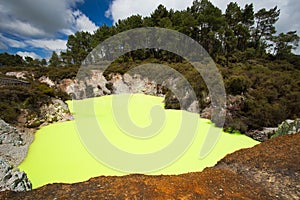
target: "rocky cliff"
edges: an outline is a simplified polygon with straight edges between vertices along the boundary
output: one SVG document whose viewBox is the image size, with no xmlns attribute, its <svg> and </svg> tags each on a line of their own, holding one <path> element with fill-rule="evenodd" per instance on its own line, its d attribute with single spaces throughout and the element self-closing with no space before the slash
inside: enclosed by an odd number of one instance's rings
<svg viewBox="0 0 300 200">
<path fill-rule="evenodd" d="M 120 75 L 122 74 L 111 74 L 107 79 L 103 76 L 103 72 L 99 70 L 92 70 L 90 75 L 82 80 L 74 79 L 65 79 L 61 80 L 58 84 L 58 88 L 67 93 L 68 94 L 72 95 L 74 99 L 81 99 L 90 97 L 101 96 L 110 94 L 133 93 L 145 93 L 143 94 L 162 96 L 162 91 L 158 84 L 153 81 L 149 80 L 148 78 L 144 78 L 138 75 L 134 75 L 132 76 L 128 74 Z"/>
<path fill-rule="evenodd" d="M 215 167 L 207 168 L 202 172 L 185 174 L 174 176 L 156 176 L 134 175 L 119 177 L 101 177 L 93 178 L 86 182 L 71 184 L 50 184 L 28 192 L 16 193 L 18 192 L 7 191 L 0 193 L 0 199 L 87 199 L 257 199 L 261 200 L 282 199 L 299 199 L 300 195 L 300 134 L 295 135 L 289 135 L 271 139 L 252 148 L 241 150 L 227 156 L 219 162 Z"/>
<path fill-rule="evenodd" d="M 59 99 L 53 98 L 52 98 L 50 102 L 47 104 L 43 104 L 39 109 L 39 113 L 37 114 L 28 114 L 31 113 L 27 110 L 22 110 L 21 114 L 19 117 L 18 121 L 26 127 L 32 128 L 36 128 L 40 126 L 44 126 L 50 124 L 50 123 L 67 121 L 73 119 L 73 117 L 70 113 L 68 106 L 65 102 Z"/>
</svg>

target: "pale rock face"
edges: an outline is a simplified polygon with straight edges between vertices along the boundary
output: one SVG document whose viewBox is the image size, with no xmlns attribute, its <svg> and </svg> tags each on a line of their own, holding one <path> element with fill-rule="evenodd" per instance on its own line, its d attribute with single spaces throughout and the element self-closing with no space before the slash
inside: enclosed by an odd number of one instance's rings
<svg viewBox="0 0 300 200">
<path fill-rule="evenodd" d="M 189 106 L 191 107 L 188 107 L 187 111 L 194 113 L 199 113 L 199 102 L 197 101 L 193 101 L 193 103 Z"/>
<path fill-rule="evenodd" d="M 184 87 L 177 85 L 178 80 L 171 77 L 165 80 L 160 80 L 163 82 L 158 84 L 154 81 L 152 81 L 147 78 L 137 74 L 132 75 L 127 73 L 123 75 L 118 73 L 110 74 L 108 80 L 103 76 L 103 72 L 100 70 L 91 70 L 90 74 L 80 80 L 74 79 L 63 79 L 57 84 L 57 88 L 66 93 L 72 96 L 73 99 L 81 99 L 93 97 L 97 97 L 112 94 L 137 93 L 141 93 L 149 95 L 159 96 L 163 97 L 164 95 L 162 91 L 163 86 L 171 89 L 179 91 L 179 94 L 182 94 L 182 109 L 185 110 L 196 113 L 199 113 L 199 102 L 192 99 L 187 91 L 185 91 Z M 48 82 L 46 84 L 53 86 L 53 85 L 49 79 L 50 78 L 44 77 L 40 81 Z M 50 105 L 49 109 L 53 110 Z"/>
<path fill-rule="evenodd" d="M 42 125 L 46 125 L 50 123 L 57 122 L 61 122 L 71 120 L 73 119 L 73 116 L 71 115 L 67 104 L 62 101 L 62 100 L 52 98 L 52 103 L 48 105 L 44 104 L 40 109 L 40 117 L 27 115 L 26 124 L 24 124 L 28 127 L 36 127 Z"/>
<path fill-rule="evenodd" d="M 4 160 L 15 166 L 16 166 L 21 163 L 25 156 L 26 156 L 28 149 L 29 146 L 33 140 L 33 135 L 30 131 L 26 132 L 25 131 L 24 129 L 17 129 L 0 119 L 0 157 Z"/>
<path fill-rule="evenodd" d="M 56 99 L 52 99 L 52 104 L 48 105 L 43 105 L 41 109 L 41 115 L 45 117 L 44 118 L 45 123 L 59 122 L 69 120 L 73 119 L 72 118 L 72 116 L 70 115 L 68 106 L 62 100 Z"/>
<path fill-rule="evenodd" d="M 104 77 L 102 72 L 98 70 L 92 70 L 91 75 L 87 77 L 80 81 L 77 80 L 65 79 L 60 82 L 58 87 L 63 91 L 73 96 L 74 99 L 80 99 L 92 97 L 102 96 L 110 94 L 135 93 L 142 93 L 152 95 L 160 95 L 159 92 L 160 91 L 156 83 L 147 79 L 148 78 L 142 78 L 138 75 L 132 76 L 128 74 L 120 75 L 122 74 L 112 74 L 109 81 Z M 109 89 L 107 85 L 110 85 Z"/>
<path fill-rule="evenodd" d="M 27 71 L 23 71 L 19 72 L 8 72 L 4 75 L 11 76 L 13 76 L 19 79 L 26 79 L 25 75 L 26 76 L 29 75 L 33 76 L 33 74 L 31 74 Z"/>
<path fill-rule="evenodd" d="M 19 133 L 16 128 L 13 127 L 6 123 L 2 120 L 0 118 L 0 145 L 3 144 L 10 144 L 14 146 L 18 146 L 23 145 L 23 141 L 20 134 Z"/>
<path fill-rule="evenodd" d="M 28 191 L 32 189 L 32 185 L 30 181 L 29 181 L 25 172 L 21 172 L 17 169 L 13 169 L 13 166 L 11 165 L 0 157 L 0 191 L 10 190 L 19 192 L 24 191 Z"/>
<path fill-rule="evenodd" d="M 153 81 L 151 81 L 147 78 L 142 78 L 141 76 L 137 75 L 132 76 L 128 74 L 124 74 L 123 76 L 119 74 L 114 74 L 109 82 L 112 84 L 112 92 L 113 94 L 132 93 L 142 93 L 150 95 L 157 95 L 157 85 L 158 84 Z"/>
<path fill-rule="evenodd" d="M 112 82 L 112 93 L 115 94 L 130 93 L 130 90 L 129 85 L 127 85 L 124 81 L 123 76 L 119 74 L 114 74 L 111 79 L 110 82 L 111 84 Z"/>
<path fill-rule="evenodd" d="M 31 184 L 27 177 L 25 173 L 13 168 L 13 164 L 15 166 L 22 161 L 26 154 L 29 143 L 27 139 L 23 140 L 21 133 L 15 128 L 0 119 L 0 191 L 8 190 L 19 191 L 26 191 L 31 190 Z"/>
<path fill-rule="evenodd" d="M 75 80 L 69 79 L 64 79 L 60 81 L 59 85 L 59 89 L 62 91 L 66 92 L 67 94 L 71 94 L 75 89 L 75 85 L 77 85 L 77 82 Z"/>
<path fill-rule="evenodd" d="M 106 84 L 108 83 L 104 76 L 102 72 L 98 70 L 92 70 L 90 76 L 88 76 L 82 80 L 78 81 L 76 78 L 75 80 L 69 79 L 64 79 L 59 82 L 58 87 L 61 90 L 72 96 L 73 99 L 80 99 L 92 97 L 101 96 L 108 94 L 112 94 L 110 90 L 106 88 Z"/>
<path fill-rule="evenodd" d="M 55 84 L 49 77 L 43 76 L 39 78 L 39 81 L 42 83 L 44 83 L 50 86 L 50 87 L 54 87 L 55 85 Z"/>
</svg>

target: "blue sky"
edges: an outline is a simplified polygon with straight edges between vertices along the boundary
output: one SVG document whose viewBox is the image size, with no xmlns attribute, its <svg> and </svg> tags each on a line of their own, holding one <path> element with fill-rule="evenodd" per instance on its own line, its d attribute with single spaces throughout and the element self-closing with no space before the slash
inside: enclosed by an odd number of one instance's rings
<svg viewBox="0 0 300 200">
<path fill-rule="evenodd" d="M 159 4 L 163 4 L 169 9 L 181 10 L 192 5 L 193 0 L 0 0 L 0 52 L 6 52 L 23 56 L 30 56 L 34 58 L 44 58 L 49 59 L 53 51 L 59 52 L 65 50 L 68 35 L 73 34 L 77 31 L 87 31 L 92 33 L 100 26 L 104 24 L 111 25 L 119 19 L 123 19 L 134 14 L 139 14 L 143 16 L 149 15 Z M 281 10 L 281 14 L 280 19 L 276 25 L 278 32 L 286 32 L 292 30 L 297 30 L 300 35 L 300 0 L 254 0 L 250 1 L 246 0 L 235 0 L 242 8 L 245 4 L 253 3 L 256 11 L 263 7 L 268 9 L 277 5 Z M 211 0 L 212 3 L 220 8 L 224 11 L 230 0 Z M 296 53 L 300 53 L 298 49 Z"/>
<path fill-rule="evenodd" d="M 77 31 L 87 31 L 92 33 L 100 26 L 104 24 L 110 25 L 114 24 L 112 18 L 105 17 L 105 13 L 109 8 L 111 1 L 107 0 L 85 0 L 87 1 L 79 0 L 38 0 L 40 1 L 32 0 L 11 0 L 4 2 L 4 0 L 0 0 L 0 52 L 7 52 L 13 54 L 18 54 L 21 56 L 30 56 L 36 58 L 49 58 L 53 51 L 59 52 L 65 50 L 68 35 L 73 34 Z"/>
<path fill-rule="evenodd" d="M 79 3 L 77 8 L 83 12 L 84 14 L 88 16 L 90 20 L 96 24 L 98 26 L 100 26 L 104 24 L 108 25 L 112 25 L 113 23 L 113 22 L 112 18 L 106 17 L 105 14 L 106 11 L 109 10 L 109 7 L 112 1 L 110 0 L 87 0 L 83 2 L 85 3 Z"/>
</svg>

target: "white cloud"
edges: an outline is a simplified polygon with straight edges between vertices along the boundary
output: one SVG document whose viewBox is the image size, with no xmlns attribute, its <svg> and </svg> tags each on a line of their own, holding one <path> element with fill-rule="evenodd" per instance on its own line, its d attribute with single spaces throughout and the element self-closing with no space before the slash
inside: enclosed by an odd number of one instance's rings
<svg viewBox="0 0 300 200">
<path fill-rule="evenodd" d="M 278 32 L 286 32 L 292 30 L 297 30 L 298 36 L 300 33 L 300 11 L 299 13 L 300 8 L 300 4 L 299 0 L 287 0 L 289 1 L 285 1 L 285 6 L 284 4 L 281 8 L 281 13 L 280 18 L 277 24 Z"/>
<path fill-rule="evenodd" d="M 40 59 L 42 58 L 35 53 L 33 52 L 26 52 L 18 51 L 16 54 L 24 58 L 27 56 L 32 57 L 34 59 Z"/>
<path fill-rule="evenodd" d="M 45 49 L 51 51 L 57 51 L 55 52 L 61 51 L 66 49 L 67 40 L 55 39 L 51 39 L 47 40 L 43 39 L 35 39 L 33 40 L 29 40 L 25 41 L 28 45 L 32 46 L 32 47 Z"/>
<path fill-rule="evenodd" d="M 59 30 L 65 28 L 69 26 L 69 13 L 72 7 L 75 6 L 76 2 L 82 2 L 82 0 L 50 0 L 38 0 L 40 1 L 32 0 L 11 0 L 7 1 L 0 1 L 0 31 L 9 32 L 12 34 L 17 33 L 22 36 L 30 36 L 39 37 L 48 34 L 50 35 L 55 33 Z"/>
<path fill-rule="evenodd" d="M 1 40 L 0 42 L 0 49 L 5 50 L 9 49 L 8 48 Z"/>
<path fill-rule="evenodd" d="M 85 14 L 78 10 L 74 11 L 77 2 L 84 2 L 84 0 L 38 0 L 40 1 L 32 0 L 21 0 L 23 1 L 15 0 L 4 1 L 0 0 L 0 31 L 12 35 L 23 37 L 46 38 L 55 37 L 55 33 L 59 32 L 66 34 L 71 34 L 77 31 L 85 31 L 92 32 L 98 28 Z"/>
<path fill-rule="evenodd" d="M 40 1 L 32 0 L 12 0 L 6 1 L 0 0 L 0 32 L 2 37 L 0 37 L 0 49 L 19 48 L 28 48 L 32 49 L 37 48 L 42 49 L 47 52 L 55 51 L 57 52 L 65 50 L 67 41 L 63 40 L 57 38 L 57 35 L 71 35 L 78 31 L 86 31 L 92 33 L 98 28 L 85 14 L 78 10 L 74 10 L 76 6 L 76 3 L 81 3 L 85 0 L 38 0 Z M 11 38 L 4 37 L 2 34 L 12 36 Z M 33 53 L 25 51 L 18 53 L 22 54 L 27 53 Z"/>
<path fill-rule="evenodd" d="M 147 16 L 151 14 L 161 3 L 169 9 L 173 8 L 175 10 L 183 10 L 192 5 L 193 0 L 180 1 L 170 0 L 145 0 L 141 2 L 142 1 L 130 0 L 113 0 L 112 4 L 110 5 L 110 9 L 106 12 L 106 16 L 111 18 L 116 22 L 120 19 L 124 19 L 132 15 L 134 15 L 138 14 L 143 16 Z"/>
<path fill-rule="evenodd" d="M 71 35 L 75 33 L 75 31 L 74 30 L 70 28 L 65 28 L 67 29 L 63 29 L 59 31 L 61 33 L 65 35 Z"/>
<path fill-rule="evenodd" d="M 78 31 L 86 31 L 90 33 L 93 33 L 98 27 L 84 14 L 81 11 L 77 10 L 73 12 L 73 14 L 75 22 L 75 29 Z"/>
<path fill-rule="evenodd" d="M 4 36 L 0 33 L 0 43 L 2 43 L 2 45 L 4 48 L 8 46 L 16 48 L 25 48 L 27 46 L 24 42 L 20 42 L 20 41 L 8 38 Z"/>
<path fill-rule="evenodd" d="M 26 22 L 23 22 L 19 20 L 15 19 L 12 20 L 8 23 L 3 23 L 3 22 L 0 18 L 0 30 L 5 28 L 5 32 L 9 32 L 15 34 L 17 34 L 25 36 L 33 36 L 31 35 L 37 36 L 41 36 L 47 34 L 42 30 L 37 28 Z"/>
<path fill-rule="evenodd" d="M 180 1 L 168 0 L 144 0 L 142 4 L 140 1 L 132 0 L 113 0 L 108 11 L 106 12 L 106 16 L 112 18 L 116 22 L 120 19 L 124 19 L 134 14 L 139 14 L 143 16 L 148 16 L 156 9 L 159 4 L 163 4 L 165 6 L 169 9 L 172 8 L 176 10 L 182 10 L 192 6 L 193 0 Z M 275 1 L 271 0 L 235 0 L 242 8 L 247 4 L 253 3 L 255 11 L 257 11 L 262 8 L 270 9 L 276 6 L 281 10 L 280 20 L 276 23 L 279 32 L 285 32 L 291 29 L 297 29 L 300 35 L 300 25 L 299 21 L 300 17 L 300 0 L 279 0 Z M 211 0 L 212 3 L 219 8 L 224 12 L 225 12 L 227 5 L 233 0 Z"/>
<path fill-rule="evenodd" d="M 32 0 L 10 0 L 8 1 L 0 0 L 0 49 L 18 48 L 43 49 L 44 53 L 54 51 L 58 52 L 65 50 L 67 41 L 65 40 L 58 39 L 57 35 L 71 35 L 78 31 L 86 31 L 92 33 L 98 28 L 85 14 L 78 10 L 75 10 L 77 3 L 83 3 L 85 0 L 38 0 L 40 1 Z M 23 55 L 24 53 L 33 55 L 32 52 L 25 51 L 17 52 Z M 6 35 L 12 36 L 9 38 L 3 36 L 3 35 L 8 36 Z"/>
<path fill-rule="evenodd" d="M 68 20 L 70 24 L 71 25 L 67 28 L 66 28 L 59 30 L 59 32 L 65 35 L 70 35 L 75 33 L 78 31 L 85 31 L 91 33 L 92 33 L 98 29 L 98 25 L 97 27 L 94 22 L 93 22 L 83 13 L 79 10 L 74 10 L 76 11 L 70 11 L 68 16 Z"/>
</svg>

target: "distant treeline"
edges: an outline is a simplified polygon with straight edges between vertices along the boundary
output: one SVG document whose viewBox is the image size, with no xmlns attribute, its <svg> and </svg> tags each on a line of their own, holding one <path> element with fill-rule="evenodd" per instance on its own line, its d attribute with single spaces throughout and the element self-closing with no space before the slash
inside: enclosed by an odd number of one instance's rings
<svg viewBox="0 0 300 200">
<path fill-rule="evenodd" d="M 50 66 L 71 65 L 80 65 L 91 50 L 106 39 L 121 32 L 135 28 L 146 27 L 161 27 L 176 30 L 187 35 L 201 44 L 213 58 L 217 60 L 220 56 L 229 61 L 234 53 L 241 52 L 250 57 L 261 57 L 268 54 L 273 56 L 277 59 L 284 59 L 292 55 L 292 50 L 298 47 L 299 40 L 299 36 L 293 31 L 277 34 L 274 24 L 279 20 L 280 10 L 276 7 L 267 10 L 264 8 L 254 13 L 253 4 L 247 4 L 242 8 L 236 3 L 229 3 L 224 13 L 217 7 L 207 0 L 195 0 L 192 6 L 182 11 L 167 10 L 165 6 L 159 5 L 155 11 L 148 17 L 143 17 L 139 15 L 134 15 L 123 20 L 119 20 L 115 25 L 111 26 L 104 25 L 100 27 L 92 34 L 85 32 L 78 32 L 68 37 L 67 50 L 58 54 L 54 51 L 49 62 Z M 146 51 L 139 51 L 123 57 L 123 61 L 134 60 L 143 60 L 147 58 L 154 58 L 178 62 L 178 57 L 164 52 L 158 53 L 150 49 Z M 0 64 L 11 66 L 21 65 L 42 66 L 47 64 L 46 59 L 40 60 L 27 57 L 23 60 L 20 56 L 11 57 L 7 54 L 0 55 Z"/>
<path fill-rule="evenodd" d="M 167 10 L 163 5 L 159 5 L 157 9 L 148 17 L 143 17 L 139 15 L 134 15 L 123 20 L 119 20 L 115 25 L 111 26 L 104 25 L 100 27 L 92 34 L 85 32 L 78 32 L 73 35 L 69 35 L 66 52 L 62 52 L 58 56 L 54 51 L 49 64 L 53 66 L 64 65 L 72 65 L 70 64 L 80 65 L 90 51 L 106 39 L 112 36 L 124 31 L 142 27 L 161 27 L 176 30 L 192 38 L 201 44 L 213 58 L 217 59 L 223 55 L 229 62 L 234 53 L 241 52 L 251 57 L 261 57 L 268 54 L 272 55 L 277 59 L 284 59 L 292 55 L 292 50 L 298 47 L 299 37 L 294 30 L 286 33 L 276 34 L 275 23 L 279 20 L 280 11 L 277 7 L 267 10 L 263 8 L 255 13 L 253 4 L 247 4 L 243 9 L 236 3 L 230 3 L 224 13 L 217 7 L 207 0 L 195 0 L 192 6 L 182 11 Z M 162 51 L 159 53 L 150 49 L 148 50 L 139 50 L 126 56 L 122 57 L 121 61 L 142 60 L 149 58 L 153 58 L 173 62 L 178 62 L 178 56 Z"/>
</svg>

